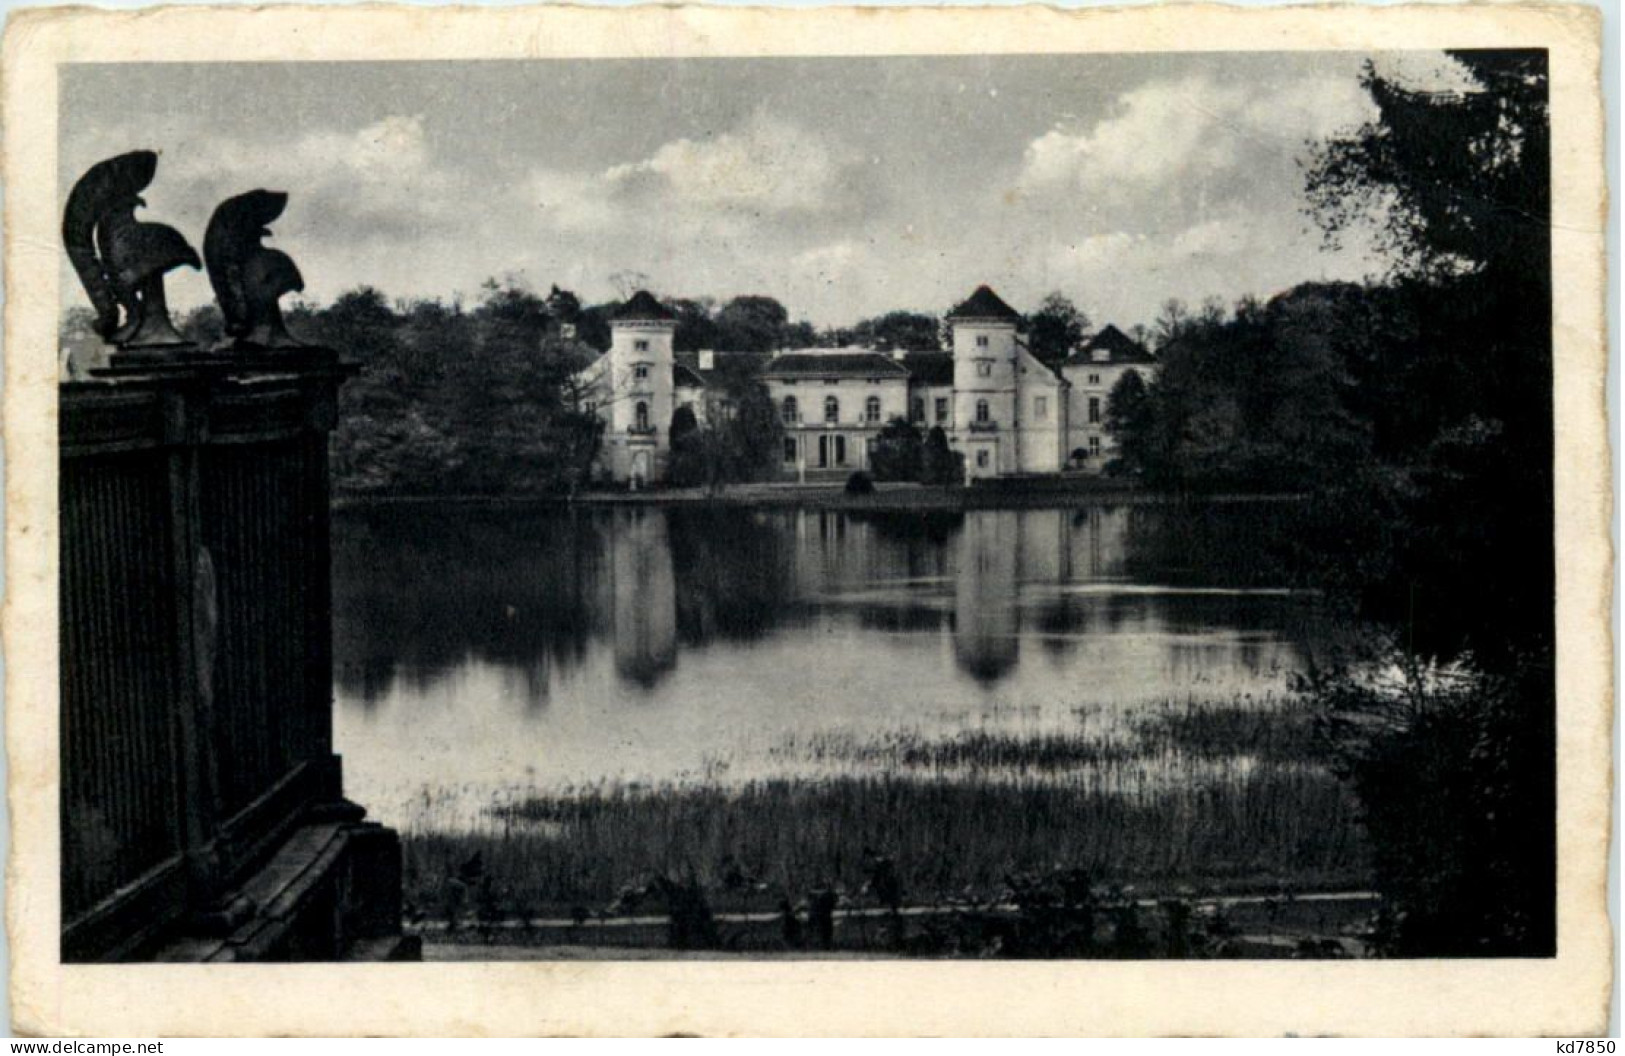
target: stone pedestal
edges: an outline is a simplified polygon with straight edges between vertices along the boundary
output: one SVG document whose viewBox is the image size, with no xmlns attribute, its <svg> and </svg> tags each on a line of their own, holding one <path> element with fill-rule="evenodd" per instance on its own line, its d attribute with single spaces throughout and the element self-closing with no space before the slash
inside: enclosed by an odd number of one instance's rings
<svg viewBox="0 0 1625 1056">
<path fill-rule="evenodd" d="M 399 840 L 343 798 L 340 760 L 333 752 L 328 437 L 335 423 L 337 389 L 351 372 L 330 350 L 309 349 L 233 355 L 185 350 L 119 352 L 93 379 L 60 387 L 62 957 L 65 961 L 317 959 L 410 952 L 400 940 Z"/>
</svg>

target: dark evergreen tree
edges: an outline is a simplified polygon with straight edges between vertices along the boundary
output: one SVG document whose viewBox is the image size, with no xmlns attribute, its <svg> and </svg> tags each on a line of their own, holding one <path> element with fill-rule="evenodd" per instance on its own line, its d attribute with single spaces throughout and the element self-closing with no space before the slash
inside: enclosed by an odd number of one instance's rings
<svg viewBox="0 0 1625 1056">
<path fill-rule="evenodd" d="M 1026 317 L 1027 343 L 1030 350 L 1039 360 L 1050 366 L 1056 366 L 1081 343 L 1091 324 L 1087 315 L 1057 290 L 1044 298 L 1036 312 Z"/>
<path fill-rule="evenodd" d="M 921 479 L 924 462 L 924 439 L 919 428 L 900 418 L 894 418 L 885 425 L 877 435 L 871 457 L 871 468 L 874 479 L 881 481 L 916 481 Z"/>
</svg>

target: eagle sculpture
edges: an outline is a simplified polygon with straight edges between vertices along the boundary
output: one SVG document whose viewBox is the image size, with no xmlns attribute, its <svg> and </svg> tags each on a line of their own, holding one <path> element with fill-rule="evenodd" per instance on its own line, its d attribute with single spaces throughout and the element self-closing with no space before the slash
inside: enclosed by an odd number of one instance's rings
<svg viewBox="0 0 1625 1056">
<path fill-rule="evenodd" d="M 286 253 L 264 246 L 260 240 L 273 234 L 267 226 L 282 214 L 289 195 L 259 188 L 223 201 L 215 210 L 205 233 L 204 253 L 211 282 L 222 313 L 225 334 L 238 348 L 292 348 L 305 347 L 287 333 L 278 302 L 283 293 L 302 292 L 304 284 L 298 268 Z"/>
<path fill-rule="evenodd" d="M 96 331 L 106 340 L 122 348 L 174 347 L 189 344 L 174 328 L 168 315 L 164 284 L 165 273 L 181 266 L 202 267 L 197 253 L 179 232 L 167 225 L 136 221 L 134 211 L 147 203 L 139 195 L 154 179 L 158 157 L 153 151 L 138 150 L 104 160 L 89 168 L 72 187 L 64 212 L 62 235 L 67 252 L 97 314 Z"/>
</svg>

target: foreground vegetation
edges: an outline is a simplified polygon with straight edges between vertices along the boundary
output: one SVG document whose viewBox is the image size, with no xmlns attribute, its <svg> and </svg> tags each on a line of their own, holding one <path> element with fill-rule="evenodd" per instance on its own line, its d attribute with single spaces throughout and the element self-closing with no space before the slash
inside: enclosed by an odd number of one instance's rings
<svg viewBox="0 0 1625 1056">
<path fill-rule="evenodd" d="M 798 761 L 806 774 L 732 785 L 702 783 L 652 787 L 618 784 L 530 797 L 499 810 L 481 832 L 451 834 L 405 825 L 410 914 L 431 919 L 578 918 L 669 912 L 674 890 L 714 911 L 772 911 L 837 898 L 842 905 L 879 908 L 1018 901 L 1067 877 L 1100 900 L 1126 889 L 1150 894 L 1359 888 L 1368 881 L 1369 856 L 1351 793 L 1327 768 L 1309 715 L 1282 702 L 1241 700 L 1212 704 L 1180 703 L 1153 710 L 1126 728 L 1023 736 L 977 732 L 937 740 L 903 733 L 871 743 L 840 737 L 785 743 L 775 754 L 787 769 Z"/>
</svg>

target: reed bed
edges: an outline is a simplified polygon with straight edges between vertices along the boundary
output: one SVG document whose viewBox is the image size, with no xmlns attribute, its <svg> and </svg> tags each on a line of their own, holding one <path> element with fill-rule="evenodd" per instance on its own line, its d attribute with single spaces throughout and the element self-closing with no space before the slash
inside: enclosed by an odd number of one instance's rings
<svg viewBox="0 0 1625 1056">
<path fill-rule="evenodd" d="M 868 743 L 836 736 L 780 746 L 831 771 L 827 776 L 774 778 L 734 785 L 700 782 L 655 787 L 607 783 L 561 793 L 516 798 L 493 810 L 490 825 L 479 832 L 439 833 L 409 821 L 405 827 L 408 900 L 418 915 L 439 916 L 449 887 L 464 890 L 474 865 L 481 914 L 499 917 L 594 914 L 632 911 L 626 896 L 659 875 L 699 885 L 717 909 L 767 909 L 824 888 L 861 901 L 879 860 L 888 861 L 907 903 L 997 898 L 1013 875 L 1060 868 L 1081 870 L 1098 883 L 1153 891 L 1320 890 L 1366 884 L 1370 859 L 1352 796 L 1321 761 L 1308 717 L 1285 702 L 1235 701 L 1204 706 L 1192 703 L 1155 708 L 1112 732 L 1019 734 L 977 730 L 938 740 L 901 733 Z"/>
</svg>

